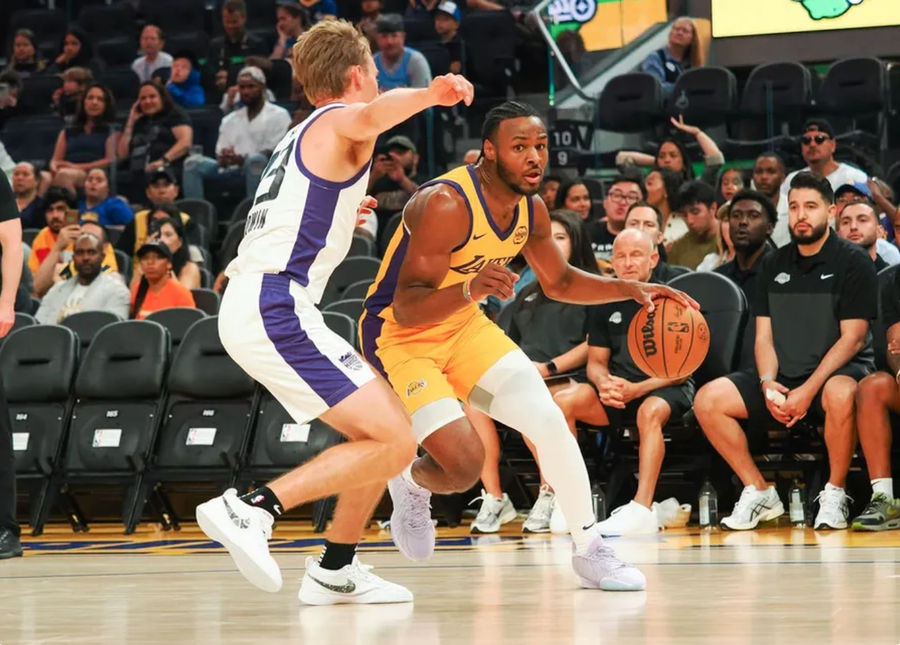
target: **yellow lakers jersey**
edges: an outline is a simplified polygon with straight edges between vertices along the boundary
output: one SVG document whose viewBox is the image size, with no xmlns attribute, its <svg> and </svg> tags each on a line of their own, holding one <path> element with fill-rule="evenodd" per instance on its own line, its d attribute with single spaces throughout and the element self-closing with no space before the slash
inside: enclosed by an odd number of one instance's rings
<svg viewBox="0 0 900 645">
<path fill-rule="evenodd" d="M 518 255 L 528 239 L 533 221 L 533 201 L 524 195 L 516 207 L 511 221 L 506 230 L 501 230 L 490 216 L 475 169 L 470 165 L 456 168 L 421 186 L 419 190 L 437 183 L 446 184 L 458 192 L 465 201 L 470 219 L 468 239 L 452 251 L 449 264 L 450 268 L 438 288 L 442 288 L 473 279 L 489 262 L 505 265 Z M 394 322 L 392 304 L 400 269 L 404 259 L 410 235 L 402 222 L 391 239 L 374 283 L 368 291 L 365 303 L 366 318 L 376 317 Z M 458 311 L 442 324 L 451 324 L 467 320 L 477 309 L 476 302 Z"/>
</svg>

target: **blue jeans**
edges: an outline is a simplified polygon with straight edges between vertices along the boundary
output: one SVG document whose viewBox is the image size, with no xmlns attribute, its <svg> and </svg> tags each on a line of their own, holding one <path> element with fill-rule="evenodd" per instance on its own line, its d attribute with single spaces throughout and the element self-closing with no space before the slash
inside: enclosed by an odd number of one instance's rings
<svg viewBox="0 0 900 645">
<path fill-rule="evenodd" d="M 182 182 L 182 187 L 185 198 L 196 199 L 205 199 L 204 180 L 215 178 L 229 181 L 238 180 L 243 176 L 246 187 L 246 196 L 254 196 L 262 175 L 269 158 L 257 152 L 246 156 L 242 168 L 229 168 L 221 171 L 217 161 L 208 157 L 196 155 L 188 157 L 185 161 Z"/>
</svg>

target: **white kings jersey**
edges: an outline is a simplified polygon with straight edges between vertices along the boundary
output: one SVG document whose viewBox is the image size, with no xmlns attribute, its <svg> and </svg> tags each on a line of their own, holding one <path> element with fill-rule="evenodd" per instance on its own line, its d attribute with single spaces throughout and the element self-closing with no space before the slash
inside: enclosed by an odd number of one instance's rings
<svg viewBox="0 0 900 645">
<path fill-rule="evenodd" d="M 332 103 L 315 110 L 308 118 L 289 131 L 276 147 L 263 174 L 245 225 L 245 235 L 239 247 L 237 256 L 226 269 L 226 275 L 230 278 L 240 274 L 261 273 L 283 273 L 305 288 L 312 302 L 317 304 L 333 271 L 348 253 L 357 221 L 357 211 L 365 195 L 370 167 L 370 161 L 353 177 L 343 182 L 328 181 L 315 176 L 302 162 L 300 152 L 300 143 L 305 129 L 326 111 L 345 107 L 343 103 Z"/>
</svg>

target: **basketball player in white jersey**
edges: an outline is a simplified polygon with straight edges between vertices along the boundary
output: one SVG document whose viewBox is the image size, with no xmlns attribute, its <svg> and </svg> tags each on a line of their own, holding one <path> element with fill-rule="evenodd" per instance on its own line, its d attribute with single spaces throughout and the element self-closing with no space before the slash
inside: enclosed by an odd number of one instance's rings
<svg viewBox="0 0 900 645">
<path fill-rule="evenodd" d="M 428 89 L 398 89 L 378 95 L 377 73 L 368 42 L 348 21 L 322 21 L 300 37 L 293 51 L 293 72 L 316 110 L 278 143 L 260 183 L 237 257 L 226 270 L 229 281 L 219 312 L 219 333 L 230 356 L 276 397 L 299 424 L 318 417 L 346 436 L 349 441 L 328 449 L 310 461 L 249 494 L 238 497 L 234 489 L 197 507 L 197 521 L 207 536 L 225 545 L 242 574 L 258 588 L 275 593 L 282 587 L 282 575 L 267 546 L 274 518 L 305 502 L 339 494 L 335 515 L 321 559 L 308 558 L 298 597 L 309 604 L 411 602 L 412 594 L 405 588 L 378 578 L 356 560 L 355 547 L 388 481 L 415 457 L 416 443 L 407 413 L 387 382 L 373 372 L 348 343 L 327 328 L 316 306 L 332 272 L 347 254 L 367 184 L 376 136 L 431 106 L 471 103 L 474 88 L 461 75 L 436 77 Z"/>
</svg>

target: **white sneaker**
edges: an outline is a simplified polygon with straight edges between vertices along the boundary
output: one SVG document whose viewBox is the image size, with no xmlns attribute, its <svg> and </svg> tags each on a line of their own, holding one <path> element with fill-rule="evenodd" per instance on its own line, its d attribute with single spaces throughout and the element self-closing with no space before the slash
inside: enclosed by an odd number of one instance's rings
<svg viewBox="0 0 900 645">
<path fill-rule="evenodd" d="M 360 604 L 393 603 L 413 602 L 413 594 L 403 586 L 385 580 L 371 573 L 372 566 L 362 564 L 356 556 L 352 563 L 336 571 L 323 569 L 314 557 L 310 556 L 305 560 L 306 570 L 298 593 L 299 601 L 309 605 Z"/>
<path fill-rule="evenodd" d="M 406 480 L 401 474 L 388 481 L 388 489 L 392 498 L 393 506 L 390 522 L 392 538 L 399 550 L 408 558 L 415 561 L 429 559 L 433 553 L 435 544 L 435 528 L 431 518 L 430 507 L 431 492 Z"/>
<path fill-rule="evenodd" d="M 549 524 L 550 532 L 554 534 L 566 534 L 569 532 L 567 522 L 560 505 L 554 497 L 554 501 Z"/>
<path fill-rule="evenodd" d="M 848 525 L 849 511 L 848 497 L 843 489 L 827 484 L 816 499 L 819 503 L 819 510 L 814 521 L 814 529 L 846 529 Z"/>
<path fill-rule="evenodd" d="M 754 486 L 750 485 L 745 487 L 730 516 L 722 518 L 720 524 L 731 530 L 747 530 L 755 528 L 759 523 L 772 520 L 784 514 L 784 507 L 774 487 L 770 486 L 764 491 L 758 491 Z"/>
<path fill-rule="evenodd" d="M 228 551 L 240 571 L 248 581 L 264 591 L 277 592 L 282 588 L 282 577 L 279 567 L 269 552 L 267 543 L 271 536 L 274 519 L 267 511 L 247 504 L 238 498 L 234 488 L 228 490 L 222 495 L 199 505 L 196 509 L 196 519 L 201 529 L 209 538 L 222 544 Z"/>
<path fill-rule="evenodd" d="M 502 498 L 497 498 L 483 490 L 481 497 L 475 498 L 471 503 L 481 500 L 482 502 L 480 509 L 475 519 L 470 526 L 470 532 L 475 533 L 497 533 L 502 525 L 510 522 L 515 519 L 517 515 L 507 493 L 503 493 Z"/>
<path fill-rule="evenodd" d="M 538 498 L 529 513 L 522 527 L 523 532 L 538 533 L 550 532 L 550 521 L 555 499 L 555 495 L 547 485 L 542 485 L 540 489 Z"/>
<path fill-rule="evenodd" d="M 650 535 L 658 532 L 658 524 L 656 512 L 632 500 L 627 505 L 621 506 L 613 510 L 610 517 L 597 524 L 602 536 L 642 535 Z"/>
<path fill-rule="evenodd" d="M 572 564 L 582 587 L 592 589 L 599 589 L 609 591 L 639 591 L 646 588 L 646 578 L 637 568 L 618 559 L 612 549 L 604 543 L 601 537 L 597 536 L 591 543 L 583 555 L 574 554 L 572 558 Z"/>
</svg>

